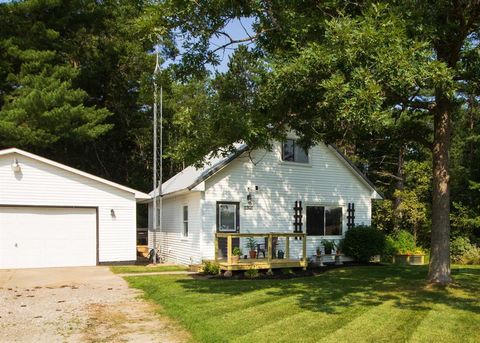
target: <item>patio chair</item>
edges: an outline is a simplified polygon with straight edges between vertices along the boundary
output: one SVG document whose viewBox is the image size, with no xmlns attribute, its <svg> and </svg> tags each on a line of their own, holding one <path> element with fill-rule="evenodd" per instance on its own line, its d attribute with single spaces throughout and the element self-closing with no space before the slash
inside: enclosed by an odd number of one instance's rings
<svg viewBox="0 0 480 343">
<path fill-rule="evenodd" d="M 268 237 L 265 237 L 265 239 L 264 243 L 257 244 L 257 252 L 256 256 L 258 260 L 259 257 L 261 252 L 263 256 L 263 258 L 266 258 L 266 255 L 268 251 Z M 272 258 L 276 258 L 276 247 L 278 244 L 278 237 L 272 237 Z"/>
</svg>

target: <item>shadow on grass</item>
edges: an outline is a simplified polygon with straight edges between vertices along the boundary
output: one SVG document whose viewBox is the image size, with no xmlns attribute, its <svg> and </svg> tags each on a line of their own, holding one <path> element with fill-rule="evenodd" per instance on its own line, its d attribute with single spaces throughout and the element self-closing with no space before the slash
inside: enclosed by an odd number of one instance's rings
<svg viewBox="0 0 480 343">
<path fill-rule="evenodd" d="M 284 280 L 230 280 L 232 281 L 182 279 L 177 281 L 189 292 L 208 294 L 223 294 L 233 296 L 260 291 L 273 298 L 293 297 L 297 299 L 299 307 L 314 311 L 329 313 L 340 313 L 348 307 L 355 306 L 371 307 L 380 305 L 385 302 L 389 301 L 399 308 L 417 311 L 430 310 L 434 304 L 442 304 L 452 308 L 476 313 L 480 313 L 479 291 L 480 287 L 480 269 L 470 268 L 463 268 L 454 270 L 453 274 L 456 280 L 456 284 L 445 289 L 431 289 L 427 287 L 425 281 L 428 267 L 401 267 L 387 266 L 385 267 L 354 267 L 334 270 L 317 276 Z"/>
</svg>

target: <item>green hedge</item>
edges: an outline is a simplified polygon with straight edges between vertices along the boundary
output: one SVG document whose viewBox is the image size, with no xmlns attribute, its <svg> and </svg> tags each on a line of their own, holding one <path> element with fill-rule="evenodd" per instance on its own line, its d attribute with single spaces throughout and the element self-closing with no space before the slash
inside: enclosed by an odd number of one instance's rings
<svg viewBox="0 0 480 343">
<path fill-rule="evenodd" d="M 380 255 L 384 252 L 385 246 L 385 237 L 382 232 L 369 226 L 356 226 L 356 227 L 349 229 L 346 233 L 344 238 L 341 243 L 341 249 L 345 255 L 349 256 L 360 262 L 366 263 L 370 261 L 373 256 Z"/>
</svg>

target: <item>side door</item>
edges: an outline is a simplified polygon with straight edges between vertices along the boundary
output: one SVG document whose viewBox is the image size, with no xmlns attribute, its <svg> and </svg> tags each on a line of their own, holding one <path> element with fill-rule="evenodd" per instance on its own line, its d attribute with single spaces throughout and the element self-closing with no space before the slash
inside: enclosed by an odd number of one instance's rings
<svg viewBox="0 0 480 343">
<path fill-rule="evenodd" d="M 216 216 L 217 220 L 217 233 L 240 233 L 240 219 L 239 215 L 240 203 L 238 202 L 219 201 L 217 204 Z M 219 238 L 218 245 L 219 243 L 219 259 L 227 259 L 227 238 Z M 232 238 L 232 249 L 239 246 L 239 238 Z"/>
</svg>

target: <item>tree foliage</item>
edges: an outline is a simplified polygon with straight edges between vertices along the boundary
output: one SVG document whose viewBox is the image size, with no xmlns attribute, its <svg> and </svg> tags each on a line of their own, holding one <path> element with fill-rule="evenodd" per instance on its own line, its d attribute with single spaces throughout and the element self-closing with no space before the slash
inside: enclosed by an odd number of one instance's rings
<svg viewBox="0 0 480 343">
<path fill-rule="evenodd" d="M 149 168 L 151 137 L 151 114 L 145 105 L 152 103 L 151 94 L 143 90 L 150 88 L 154 57 L 148 54 L 152 46 L 140 36 L 141 31 L 137 22 L 144 16 L 145 1 L 95 1 L 85 0 L 62 1 L 27 0 L 0 4 L 0 125 L 0 147 L 15 145 L 107 178 L 147 190 L 149 183 L 144 170 Z"/>
<path fill-rule="evenodd" d="M 255 18 L 255 33 L 246 38 L 256 43 L 255 51 L 269 63 L 269 70 L 260 90 L 252 96 L 252 100 L 261 99 L 259 108 L 263 121 L 256 121 L 253 132 L 267 129 L 271 137 L 281 140 L 287 130 L 295 130 L 306 147 L 320 141 L 342 140 L 344 148 L 355 151 L 360 144 L 380 138 L 396 142 L 399 150 L 418 149 L 418 157 L 425 149 L 432 159 L 432 201 L 431 210 L 432 224 L 431 239 L 432 255 L 429 278 L 432 282 L 449 283 L 450 187 L 450 166 L 449 153 L 452 140 L 452 125 L 465 100 L 465 94 L 474 92 L 477 79 L 478 39 L 480 20 L 480 6 L 476 0 L 454 1 L 391 1 L 354 3 L 341 1 L 314 3 L 303 1 L 275 3 L 268 1 L 228 3 L 212 3 L 194 8 L 191 2 L 168 1 L 163 4 L 170 9 L 191 10 L 174 15 L 169 23 L 190 42 L 189 61 L 204 62 L 213 58 L 217 49 L 210 49 L 206 43 L 209 38 L 223 34 L 224 27 L 232 20 L 246 15 Z M 399 162 L 396 188 L 404 192 L 403 197 L 419 203 L 416 195 L 402 189 L 403 162 Z M 414 222 L 425 221 L 423 206 L 410 207 L 408 211 L 417 218 Z M 393 191 L 396 212 L 405 212 L 405 202 L 401 208 L 400 194 Z M 251 147 L 269 145 L 264 141 L 247 141 Z M 215 144 L 210 145 L 215 153 L 223 148 Z M 231 38 L 229 44 L 239 43 Z"/>
</svg>

